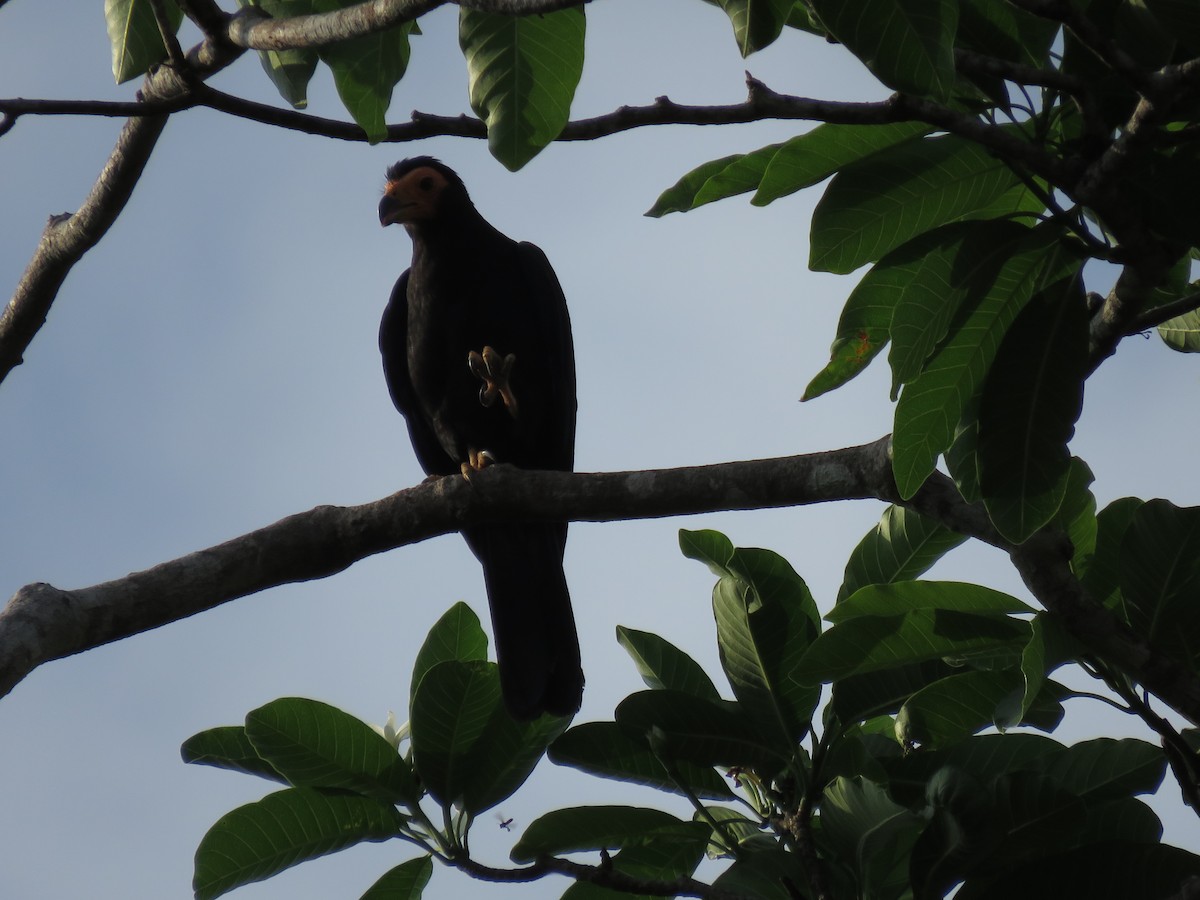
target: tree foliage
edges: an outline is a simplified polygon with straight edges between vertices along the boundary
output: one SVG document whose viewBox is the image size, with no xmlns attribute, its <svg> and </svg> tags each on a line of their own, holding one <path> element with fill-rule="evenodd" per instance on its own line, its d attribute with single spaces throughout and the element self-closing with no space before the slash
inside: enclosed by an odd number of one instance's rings
<svg viewBox="0 0 1200 900">
<path fill-rule="evenodd" d="M 335 0 L 253 0 L 234 16 L 200 0 L 110 0 L 105 7 L 117 81 L 147 74 L 138 126 L 186 105 L 211 105 L 274 124 L 343 135 L 351 127 L 216 96 L 202 80 L 250 47 L 286 102 L 301 110 L 316 66 L 329 66 L 358 137 L 374 142 L 434 133 L 485 133 L 493 156 L 517 170 L 552 141 L 666 122 L 735 122 L 772 117 L 818 122 L 789 140 L 700 165 L 664 190 L 647 214 L 662 217 L 746 193 L 757 206 L 824 184 L 811 224 L 810 268 L 841 275 L 866 270 L 847 294 L 827 362 L 814 361 L 806 401 L 843 387 L 887 348 L 895 410 L 887 468 L 870 469 L 870 448 L 852 448 L 861 482 L 841 497 L 875 496 L 893 503 L 850 557 L 836 603 L 822 613 L 801 576 L 773 551 L 735 546 L 718 532 L 681 532 L 682 553 L 710 567 L 721 683 L 663 636 L 621 627 L 616 633 L 648 687 L 619 703 L 610 722 L 509 719 L 479 621 L 461 604 L 436 623 L 414 665 L 407 726 L 380 732 L 317 701 L 285 697 L 249 713 L 244 725 L 205 730 L 184 743 L 184 760 L 261 776 L 286 786 L 221 818 L 196 853 L 195 896 L 206 899 L 362 841 L 407 841 L 418 854 L 384 875 L 364 897 L 420 897 L 435 859 L 479 877 L 531 880 L 556 871 L 578 879 L 568 893 L 895 900 L 1065 896 L 1171 898 L 1200 876 L 1200 857 L 1162 843 L 1161 823 L 1142 799 L 1171 774 L 1190 806 L 1200 806 L 1200 740 L 1171 721 L 1200 724 L 1200 511 L 1129 497 L 1097 510 L 1089 467 L 1069 449 L 1088 379 L 1127 336 L 1156 328 L 1171 351 L 1197 351 L 1199 293 L 1189 277 L 1199 242 L 1200 14 L 1182 0 L 719 0 L 743 56 L 775 42 L 786 29 L 843 46 L 894 94 L 883 102 L 851 103 L 780 94 L 751 79 L 745 105 L 687 109 L 668 102 L 575 124 L 568 117 L 584 63 L 585 7 L 569 1 L 461 2 L 460 41 L 476 123 L 418 117 L 411 132 L 385 122 L 393 86 L 406 74 L 417 17 L 439 3 L 398 1 L 361 7 Z M 540 759 L 687 799 L 695 812 L 686 821 L 649 806 L 570 807 L 548 812 L 525 829 L 511 852 L 517 870 L 494 871 L 470 856 L 471 825 L 520 787 Z M 1068 747 L 1050 737 L 1078 696 L 1051 676 L 1064 667 L 1095 679 L 1108 700 L 1143 721 L 1149 740 L 1098 739 Z M 931 565 L 969 538 L 1006 550 L 1037 605 L 979 585 L 921 579 Z M 20 355 L 29 333 L 9 321 L 0 326 L 0 358 Z M 21 115 L 69 109 L 1 100 L 5 131 Z M 187 55 L 174 37 L 185 14 L 206 35 Z M 58 285 L 34 265 L 29 290 L 52 296 Z M 548 520 L 581 514 L 528 502 L 525 512 Z M 710 883 L 694 876 L 704 856 L 726 862 Z"/>
</svg>

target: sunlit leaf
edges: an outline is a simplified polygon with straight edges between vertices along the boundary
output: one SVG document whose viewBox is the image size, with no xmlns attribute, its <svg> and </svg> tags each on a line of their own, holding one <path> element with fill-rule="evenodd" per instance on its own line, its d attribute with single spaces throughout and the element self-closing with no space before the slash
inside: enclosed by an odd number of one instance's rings
<svg viewBox="0 0 1200 900">
<path fill-rule="evenodd" d="M 915 579 L 929 568 L 948 551 L 961 544 L 965 538 L 924 515 L 893 504 L 887 508 L 877 526 L 863 538 L 851 554 L 837 598 L 839 603 L 863 586 L 870 584 L 887 584 Z"/>
<path fill-rule="evenodd" d="M 647 687 L 656 689 L 663 688 L 678 690 L 714 700 L 719 699 L 719 694 L 708 676 L 696 661 L 669 642 L 655 634 L 617 626 L 617 640 L 632 657 Z"/>
<path fill-rule="evenodd" d="M 247 736 L 244 726 L 222 726 L 203 731 L 193 736 L 182 744 L 181 753 L 184 762 L 244 772 L 287 784 L 287 779 L 259 754 Z"/>
<path fill-rule="evenodd" d="M 112 51 L 112 72 L 117 83 L 122 83 L 147 72 L 150 66 L 167 58 L 167 52 L 155 17 L 151 0 L 105 0 L 104 14 Z M 182 23 L 183 15 L 175 0 L 161 0 L 174 34 Z"/>
</svg>

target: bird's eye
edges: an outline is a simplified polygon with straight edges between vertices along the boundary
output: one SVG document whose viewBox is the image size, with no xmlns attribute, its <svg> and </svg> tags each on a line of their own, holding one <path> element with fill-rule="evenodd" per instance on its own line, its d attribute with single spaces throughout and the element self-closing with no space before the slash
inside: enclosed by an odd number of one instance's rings
<svg viewBox="0 0 1200 900">
<path fill-rule="evenodd" d="M 428 191 L 432 189 L 434 185 L 434 178 L 427 176 L 421 179 L 419 183 L 419 188 L 423 191 Z"/>
</svg>

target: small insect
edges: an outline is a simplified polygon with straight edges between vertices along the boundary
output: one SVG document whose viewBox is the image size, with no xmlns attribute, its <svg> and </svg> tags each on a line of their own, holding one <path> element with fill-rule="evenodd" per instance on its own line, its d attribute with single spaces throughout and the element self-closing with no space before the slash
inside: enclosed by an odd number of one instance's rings
<svg viewBox="0 0 1200 900">
<path fill-rule="evenodd" d="M 512 832 L 513 818 L 505 818 L 502 813 L 497 812 L 495 816 L 498 822 L 499 828 L 507 832 Z"/>
</svg>

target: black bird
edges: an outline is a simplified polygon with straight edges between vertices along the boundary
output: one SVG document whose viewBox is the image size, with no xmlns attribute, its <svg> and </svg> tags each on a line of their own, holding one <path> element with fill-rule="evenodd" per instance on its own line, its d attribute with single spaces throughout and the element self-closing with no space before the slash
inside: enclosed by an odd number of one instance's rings
<svg viewBox="0 0 1200 900">
<path fill-rule="evenodd" d="M 381 322 L 380 347 L 387 384 L 395 406 L 404 415 L 417 458 L 428 476 L 469 475 L 491 462 L 509 463 L 523 468 L 570 471 L 573 467 L 576 403 L 573 344 L 565 297 L 545 254 L 533 244 L 515 242 L 490 225 L 475 208 L 459 175 L 432 157 L 414 157 L 389 166 L 379 212 L 380 224 L 403 223 L 413 242 L 412 265 L 397 281 Z M 463 536 L 483 567 L 506 707 L 516 718 L 533 719 L 543 712 L 567 716 L 579 710 L 583 686 L 578 640 L 563 568 L 567 523 L 504 523 L 464 527 Z"/>
</svg>

